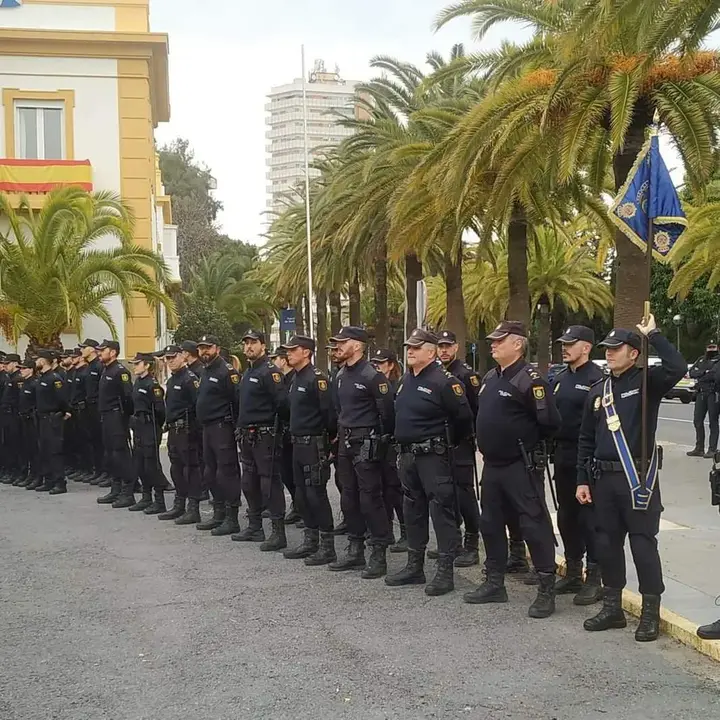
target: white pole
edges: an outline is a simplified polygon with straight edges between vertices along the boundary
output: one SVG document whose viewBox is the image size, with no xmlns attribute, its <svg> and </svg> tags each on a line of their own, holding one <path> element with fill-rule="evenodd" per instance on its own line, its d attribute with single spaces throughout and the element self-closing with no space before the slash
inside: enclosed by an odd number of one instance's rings
<svg viewBox="0 0 720 720">
<path fill-rule="evenodd" d="M 313 284 L 312 261 L 311 234 L 310 189 L 309 163 L 308 131 L 306 77 L 305 56 L 304 43 L 301 47 L 302 81 L 303 119 L 304 145 L 305 194 L 306 224 L 307 252 L 308 280 L 308 334 L 314 337 L 313 302 Z"/>
</svg>

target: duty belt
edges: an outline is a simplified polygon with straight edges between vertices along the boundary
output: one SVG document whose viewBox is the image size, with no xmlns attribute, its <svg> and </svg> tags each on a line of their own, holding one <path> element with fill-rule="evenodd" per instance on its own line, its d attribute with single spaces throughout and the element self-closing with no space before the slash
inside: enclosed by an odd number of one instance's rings
<svg viewBox="0 0 720 720">
<path fill-rule="evenodd" d="M 622 463 L 618 461 L 606 461 L 594 459 L 593 464 L 596 469 L 605 472 L 620 472 L 624 473 L 624 467 Z M 632 459 L 635 466 L 639 465 L 640 461 L 636 459 Z"/>
<path fill-rule="evenodd" d="M 439 437 L 434 437 L 422 442 L 405 444 L 400 444 L 400 449 L 402 453 L 409 453 L 415 455 L 438 454 L 442 454 L 446 452 L 448 448 L 445 438 Z"/>
<path fill-rule="evenodd" d="M 133 416 L 135 419 L 143 423 L 147 423 L 152 422 L 152 413 L 150 412 L 140 411 L 142 412 L 136 412 Z"/>
<path fill-rule="evenodd" d="M 372 427 L 361 427 L 357 428 L 343 428 L 343 433 L 345 441 L 352 440 L 363 440 L 375 436 L 377 433 L 376 429 Z"/>
<path fill-rule="evenodd" d="M 310 445 L 323 437 L 322 435 L 305 435 L 301 436 L 297 435 L 292 435 L 291 440 L 293 444 Z"/>
<path fill-rule="evenodd" d="M 80 410 L 84 410 L 86 407 L 86 402 L 84 401 L 80 401 L 76 403 L 73 403 L 71 407 L 74 409 Z"/>
<path fill-rule="evenodd" d="M 245 436 L 274 434 L 274 426 L 249 426 L 241 428 L 241 433 Z"/>
<path fill-rule="evenodd" d="M 190 423 L 184 418 L 175 421 L 167 422 L 166 425 L 168 429 L 179 430 L 186 429 L 190 429 Z"/>
</svg>

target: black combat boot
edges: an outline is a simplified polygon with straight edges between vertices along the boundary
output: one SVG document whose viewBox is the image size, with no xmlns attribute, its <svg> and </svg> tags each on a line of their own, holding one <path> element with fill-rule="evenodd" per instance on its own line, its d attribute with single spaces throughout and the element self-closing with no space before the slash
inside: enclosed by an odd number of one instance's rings
<svg viewBox="0 0 720 720">
<path fill-rule="evenodd" d="M 16 478 L 11 472 L 7 472 L 0 477 L 0 483 L 8 485 L 12 485 Z"/>
<path fill-rule="evenodd" d="M 94 473 L 91 471 L 85 471 L 80 481 L 84 484 L 90 484 L 92 479 L 95 477 Z"/>
<path fill-rule="evenodd" d="M 429 596 L 438 596 L 446 594 L 454 590 L 454 554 L 440 554 L 437 563 L 437 568 L 435 576 L 425 587 L 425 594 Z"/>
<path fill-rule="evenodd" d="M 527 559 L 527 553 L 524 541 L 509 541 L 509 553 L 506 568 L 506 574 L 520 574 L 529 572 L 529 565 Z"/>
<path fill-rule="evenodd" d="M 479 565 L 479 534 L 465 532 L 464 545 L 462 550 L 456 557 L 454 563 L 456 567 L 470 567 L 475 565 Z"/>
<path fill-rule="evenodd" d="M 110 491 L 107 495 L 97 498 L 96 502 L 99 504 L 113 504 L 119 497 L 121 493 L 121 483 L 118 481 L 113 481 L 111 486 Z"/>
<path fill-rule="evenodd" d="M 130 511 L 137 512 L 143 511 L 152 505 L 152 490 L 146 490 L 144 489 L 140 500 L 127 509 Z"/>
<path fill-rule="evenodd" d="M 308 566 L 315 566 L 326 565 L 337 560 L 335 548 L 335 537 L 333 532 L 322 532 L 320 535 L 320 542 L 319 547 L 315 553 L 305 558 L 304 563 Z"/>
<path fill-rule="evenodd" d="M 295 509 L 294 502 L 291 506 L 289 511 L 286 516 L 284 520 L 285 524 L 292 524 L 296 523 L 302 519 L 300 513 Z"/>
<path fill-rule="evenodd" d="M 26 490 L 36 490 L 43 485 L 43 481 L 42 477 L 38 476 L 32 479 L 32 482 L 28 483 L 25 487 Z"/>
<path fill-rule="evenodd" d="M 154 493 L 154 499 L 151 505 L 148 506 L 143 512 L 147 515 L 155 515 L 166 512 L 166 507 L 164 495 L 164 490 L 155 488 Z"/>
<path fill-rule="evenodd" d="M 239 506 L 232 504 L 226 504 L 225 511 L 225 517 L 222 523 L 211 531 L 211 535 L 216 536 L 234 535 L 240 531 L 238 516 L 239 512 Z"/>
<path fill-rule="evenodd" d="M 703 458 L 708 459 L 712 459 L 716 456 L 717 450 L 710 448 L 704 453 Z"/>
<path fill-rule="evenodd" d="M 582 579 L 583 565 L 582 561 L 570 560 L 566 560 L 566 571 L 564 576 L 555 583 L 555 595 L 578 593 L 582 588 Z"/>
<path fill-rule="evenodd" d="M 472 604 L 507 603 L 508 597 L 504 582 L 504 574 L 493 571 L 485 571 L 485 581 L 475 590 L 464 594 L 463 597 L 464 602 Z"/>
<path fill-rule="evenodd" d="M 302 543 L 298 546 L 286 549 L 282 555 L 287 559 L 305 559 L 317 552 L 319 547 L 319 531 L 306 528 L 304 530 Z"/>
<path fill-rule="evenodd" d="M 396 586 L 425 584 L 426 580 L 424 572 L 424 562 L 425 550 L 418 551 L 409 548 L 406 566 L 398 572 L 385 577 L 385 584 L 389 586 Z"/>
<path fill-rule="evenodd" d="M 686 455 L 690 457 L 703 457 L 704 453 L 704 449 L 696 447 L 692 450 L 687 452 Z"/>
<path fill-rule="evenodd" d="M 620 629 L 627 627 L 627 621 L 622 606 L 622 590 L 605 587 L 603 593 L 603 607 L 597 615 L 584 621 L 583 627 L 587 631 L 603 631 L 614 628 Z"/>
<path fill-rule="evenodd" d="M 696 632 L 698 637 L 708 640 L 720 640 L 720 619 L 710 624 L 698 627 Z"/>
<path fill-rule="evenodd" d="M 257 514 L 252 516 L 248 515 L 248 525 L 245 529 L 234 534 L 230 537 L 233 541 L 248 542 L 265 542 L 265 534 L 263 528 L 261 515 Z"/>
<path fill-rule="evenodd" d="M 660 624 L 660 605 L 661 599 L 659 595 L 650 595 L 644 594 L 642 597 L 642 607 L 640 621 L 635 633 L 635 640 L 639 642 L 648 642 L 657 640 L 659 634 Z"/>
<path fill-rule="evenodd" d="M 215 500 L 213 503 L 213 516 L 197 524 L 197 529 L 203 531 L 212 530 L 220 526 L 225 519 L 226 513 L 226 503 Z"/>
<path fill-rule="evenodd" d="M 387 572 L 386 547 L 384 544 L 376 543 L 370 544 L 371 550 L 369 558 L 361 574 L 362 579 L 376 579 L 385 576 Z"/>
<path fill-rule="evenodd" d="M 106 475 L 98 482 L 97 486 L 101 488 L 108 488 L 112 487 L 113 479 L 110 475 Z"/>
<path fill-rule="evenodd" d="M 397 542 L 390 546 L 389 551 L 392 553 L 403 553 L 408 551 L 408 543 L 405 524 L 400 523 L 400 537 Z"/>
<path fill-rule="evenodd" d="M 360 539 L 350 539 L 347 546 L 346 555 L 329 564 L 328 568 L 332 571 L 345 571 L 360 567 L 361 568 L 365 567 L 364 544 L 364 540 Z"/>
<path fill-rule="evenodd" d="M 529 586 L 539 586 L 539 576 L 537 572 L 534 568 L 531 568 L 528 574 L 523 580 L 523 584 Z"/>
<path fill-rule="evenodd" d="M 168 511 L 158 514 L 158 520 L 175 520 L 181 517 L 185 513 L 186 499 L 181 497 L 176 494 L 172 508 Z"/>
<path fill-rule="evenodd" d="M 122 482 L 120 495 L 112 504 L 113 509 L 122 509 L 132 507 L 135 503 L 134 489 L 135 481 L 131 481 L 129 482 Z"/>
<path fill-rule="evenodd" d="M 89 484 L 93 486 L 98 486 L 100 482 L 104 481 L 104 473 L 100 472 L 101 471 L 96 471 L 91 478 Z"/>
<path fill-rule="evenodd" d="M 41 484 L 35 488 L 35 492 L 48 492 L 52 489 L 54 485 L 48 478 L 44 478 Z"/>
<path fill-rule="evenodd" d="M 67 493 L 67 489 L 66 482 L 60 481 L 51 488 L 48 493 L 50 495 L 56 495 L 63 494 Z"/>
<path fill-rule="evenodd" d="M 259 549 L 264 552 L 277 551 L 281 550 L 287 547 L 284 518 L 282 520 L 271 520 L 272 532 L 269 538 L 261 544 Z"/>
<path fill-rule="evenodd" d="M 588 562 L 585 580 L 580 590 L 573 599 L 574 605 L 584 606 L 593 604 L 602 600 L 603 596 L 600 567 L 599 564 Z M 557 583 L 556 585 L 556 594 L 557 592 Z"/>
<path fill-rule="evenodd" d="M 34 482 L 34 478 L 32 474 L 28 473 L 21 483 L 20 483 L 16 486 L 18 487 L 26 488 Z"/>
<path fill-rule="evenodd" d="M 175 524 L 180 525 L 186 525 L 195 524 L 200 521 L 199 500 L 190 498 L 187 501 L 185 512 L 179 517 L 175 519 Z"/>
<path fill-rule="evenodd" d="M 27 476 L 27 472 L 22 472 L 16 477 L 11 484 L 16 487 L 21 487 L 26 484 Z"/>
<path fill-rule="evenodd" d="M 539 585 L 536 597 L 528 611 L 528 617 L 539 619 L 546 618 L 555 613 L 555 573 L 546 573 L 538 572 Z"/>
</svg>

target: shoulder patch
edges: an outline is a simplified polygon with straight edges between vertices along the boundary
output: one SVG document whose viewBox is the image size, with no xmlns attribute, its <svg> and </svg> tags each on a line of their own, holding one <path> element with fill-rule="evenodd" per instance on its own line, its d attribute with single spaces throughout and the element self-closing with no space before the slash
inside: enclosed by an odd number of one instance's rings
<svg viewBox="0 0 720 720">
<path fill-rule="evenodd" d="M 278 384 L 282 382 L 282 377 L 280 373 L 274 372 L 275 373 L 271 373 L 273 381 Z"/>
<path fill-rule="evenodd" d="M 470 381 L 473 386 L 478 387 L 479 387 L 480 383 L 478 376 L 476 374 L 472 374 L 470 377 Z"/>
<path fill-rule="evenodd" d="M 463 396 L 464 392 L 463 387 L 459 384 L 456 383 L 452 385 L 452 388 L 454 392 L 457 396 Z"/>
<path fill-rule="evenodd" d="M 231 379 L 231 382 L 234 384 L 238 384 L 240 380 L 239 375 L 238 375 L 234 373 L 230 375 Z"/>
<path fill-rule="evenodd" d="M 62 387 L 62 381 L 59 380 L 54 382 L 54 386 L 58 389 L 61 389 Z"/>
<path fill-rule="evenodd" d="M 130 377 L 128 373 L 123 373 L 122 372 L 121 377 L 122 382 L 128 382 L 130 379 Z"/>
<path fill-rule="evenodd" d="M 318 389 L 323 392 L 327 391 L 328 386 L 327 381 L 324 379 L 320 379 L 317 381 Z"/>
<path fill-rule="evenodd" d="M 533 387 L 533 393 L 534 397 L 538 400 L 541 400 L 545 398 L 545 392 L 544 387 L 540 386 L 537 386 Z"/>
<path fill-rule="evenodd" d="M 387 394 L 389 390 L 389 387 L 387 383 L 383 382 L 384 383 L 379 383 L 378 388 L 381 394 Z"/>
</svg>

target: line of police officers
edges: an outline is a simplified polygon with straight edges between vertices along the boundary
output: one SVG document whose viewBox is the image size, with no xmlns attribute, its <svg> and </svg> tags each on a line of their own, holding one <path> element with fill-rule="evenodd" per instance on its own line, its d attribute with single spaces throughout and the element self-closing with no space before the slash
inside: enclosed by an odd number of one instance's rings
<svg viewBox="0 0 720 720">
<path fill-rule="evenodd" d="M 656 329 L 652 317 L 637 327 L 662 360 L 648 371 L 648 457 L 653 458 L 646 478 L 638 477 L 642 371 L 635 366 L 643 343 L 639 333 L 616 328 L 603 340 L 610 373 L 607 377 L 588 359 L 595 339 L 589 327 L 572 326 L 560 337 L 566 368 L 549 383 L 526 361 L 527 331 L 520 322 L 504 321 L 488 337 L 497 366 L 481 379 L 460 359 L 455 335 L 415 329 L 407 341 L 407 370 L 401 378 L 395 355 L 382 348 L 367 362 L 368 333 L 360 327 L 345 326 L 329 345 L 334 365 L 330 378 L 313 366 L 314 339 L 296 334 L 270 358 L 262 332 L 249 331 L 242 340 L 249 367 L 241 377 L 223 355 L 217 338 L 210 336 L 132 359 L 136 382 L 118 361 L 119 344 L 87 340 L 65 358 L 65 372 L 53 351 L 39 351 L 34 370 L 14 354 L 1 358 L 2 482 L 57 494 L 67 492 L 63 455 L 74 480 L 109 485 L 110 491 L 96 502 L 143 513 L 240 541 L 260 543 L 261 551 L 283 551 L 285 557 L 343 572 L 360 567 L 362 579 L 384 578 L 388 586 L 423 584 L 427 595 L 441 595 L 454 590 L 454 567 L 479 564 L 479 536 L 485 545 L 485 581 L 463 599 L 474 604 L 508 602 L 504 576 L 525 562 L 525 543 L 537 576 L 538 593 L 528 612 L 531 618 L 546 618 L 555 611 L 555 594 L 573 593 L 575 604 L 588 605 L 603 599 L 602 611 L 584 623 L 588 631 L 626 626 L 620 598 L 626 582 L 624 544 L 628 536 L 640 583 L 643 609 L 636 640 L 654 640 L 658 635 L 660 597 L 664 589 L 656 539 L 661 511 L 655 431 L 661 398 L 686 373 L 685 359 Z M 556 583 L 555 539 L 544 491 L 544 474 L 553 461 L 559 502 L 558 525 L 565 549 L 566 575 Z M 341 495 L 342 523 L 349 537 L 346 552 L 338 557 L 334 544 L 337 532 L 327 490 L 332 465 Z M 166 433 L 175 500 L 170 510 L 165 505 L 166 480 L 158 460 L 161 434 Z M 431 519 L 437 540 L 436 573 L 427 583 L 424 568 Z M 301 545 L 289 549 L 284 525 L 299 518 L 304 531 Z M 387 550 L 408 553 L 405 568 L 387 575 Z M 163 356 L 169 373 L 164 391 L 152 373 L 158 356 Z M 476 492 L 475 446 L 483 455 L 479 513 Z M 212 493 L 213 516 L 202 522 L 198 503 Z M 238 518 L 242 494 L 247 502 L 247 526 L 241 530 Z M 287 518 L 284 486 L 289 490 L 294 506 Z M 402 531 L 398 542 L 392 533 L 395 515 Z M 270 518 L 271 534 L 266 538 L 262 516 Z M 142 497 L 134 499 L 139 480 Z"/>
</svg>

